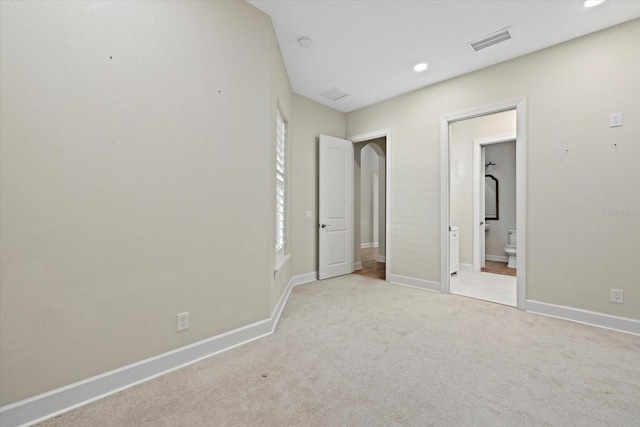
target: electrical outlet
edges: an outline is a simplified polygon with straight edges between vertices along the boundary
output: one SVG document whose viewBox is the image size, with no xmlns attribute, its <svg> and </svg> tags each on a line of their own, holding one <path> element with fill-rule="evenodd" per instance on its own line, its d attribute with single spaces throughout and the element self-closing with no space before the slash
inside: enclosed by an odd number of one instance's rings
<svg viewBox="0 0 640 427">
<path fill-rule="evenodd" d="M 622 113 L 612 113 L 610 116 L 610 127 L 618 127 L 622 126 Z"/>
<path fill-rule="evenodd" d="M 181 313 L 177 314 L 177 331 L 180 331 L 185 330 L 189 328 L 189 312 L 183 312 L 185 313 Z"/>
<path fill-rule="evenodd" d="M 618 303 L 623 303 L 623 290 L 615 289 L 612 288 L 611 291 L 611 302 Z"/>
</svg>

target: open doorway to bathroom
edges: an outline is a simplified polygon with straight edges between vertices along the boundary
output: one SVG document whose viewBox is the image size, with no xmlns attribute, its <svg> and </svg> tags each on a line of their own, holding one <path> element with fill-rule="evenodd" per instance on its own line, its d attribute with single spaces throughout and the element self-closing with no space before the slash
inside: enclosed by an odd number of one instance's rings
<svg viewBox="0 0 640 427">
<path fill-rule="evenodd" d="M 514 132 L 503 136 L 484 138 L 474 141 L 474 162 L 478 165 L 474 170 L 474 224 L 479 223 L 474 229 L 474 245 L 473 250 L 474 256 L 473 271 L 517 277 L 517 235 L 516 194 L 517 190 L 516 157 L 516 136 Z"/>
<path fill-rule="evenodd" d="M 449 150 L 450 158 L 449 178 L 450 188 L 451 260 L 458 259 L 458 263 L 450 266 L 450 292 L 456 294 L 512 306 L 517 306 L 517 218 L 516 214 L 517 178 L 516 150 L 517 132 L 517 113 L 514 109 L 453 122 L 450 126 Z M 453 253 L 457 246 L 459 253 Z"/>
</svg>

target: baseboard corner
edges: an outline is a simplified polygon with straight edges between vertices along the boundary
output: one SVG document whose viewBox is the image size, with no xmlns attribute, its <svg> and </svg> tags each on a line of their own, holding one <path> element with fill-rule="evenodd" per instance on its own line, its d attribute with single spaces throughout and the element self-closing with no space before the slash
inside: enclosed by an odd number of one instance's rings
<svg viewBox="0 0 640 427">
<path fill-rule="evenodd" d="M 526 311 L 532 313 L 579 323 L 630 334 L 640 336 L 640 320 L 615 316 L 603 313 L 590 311 L 577 308 L 553 304 L 532 300 L 526 300 Z"/>
<path fill-rule="evenodd" d="M 392 283 L 404 286 L 407 286 L 420 289 L 438 293 L 441 293 L 441 287 L 440 283 L 431 281 L 404 276 L 392 274 L 388 274 L 388 280 Z"/>
</svg>

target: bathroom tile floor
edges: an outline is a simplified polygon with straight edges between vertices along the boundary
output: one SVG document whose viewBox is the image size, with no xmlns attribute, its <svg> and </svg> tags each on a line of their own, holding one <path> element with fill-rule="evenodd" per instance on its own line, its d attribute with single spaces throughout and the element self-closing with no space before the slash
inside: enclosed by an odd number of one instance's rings
<svg viewBox="0 0 640 427">
<path fill-rule="evenodd" d="M 451 276 L 450 289 L 450 293 L 507 305 L 516 306 L 516 277 L 512 276 L 482 272 L 477 273 L 468 271 L 461 271 Z"/>
</svg>

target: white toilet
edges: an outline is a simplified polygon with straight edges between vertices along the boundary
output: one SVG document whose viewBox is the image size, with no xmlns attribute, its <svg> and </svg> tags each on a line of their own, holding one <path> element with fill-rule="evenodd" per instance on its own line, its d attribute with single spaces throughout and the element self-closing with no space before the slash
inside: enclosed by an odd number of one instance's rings
<svg viewBox="0 0 640 427">
<path fill-rule="evenodd" d="M 517 234 L 516 230 L 509 230 L 509 234 L 508 243 L 505 247 L 505 252 L 508 257 L 508 263 L 507 267 L 512 268 L 517 268 L 517 247 L 516 249 L 517 241 Z"/>
</svg>

